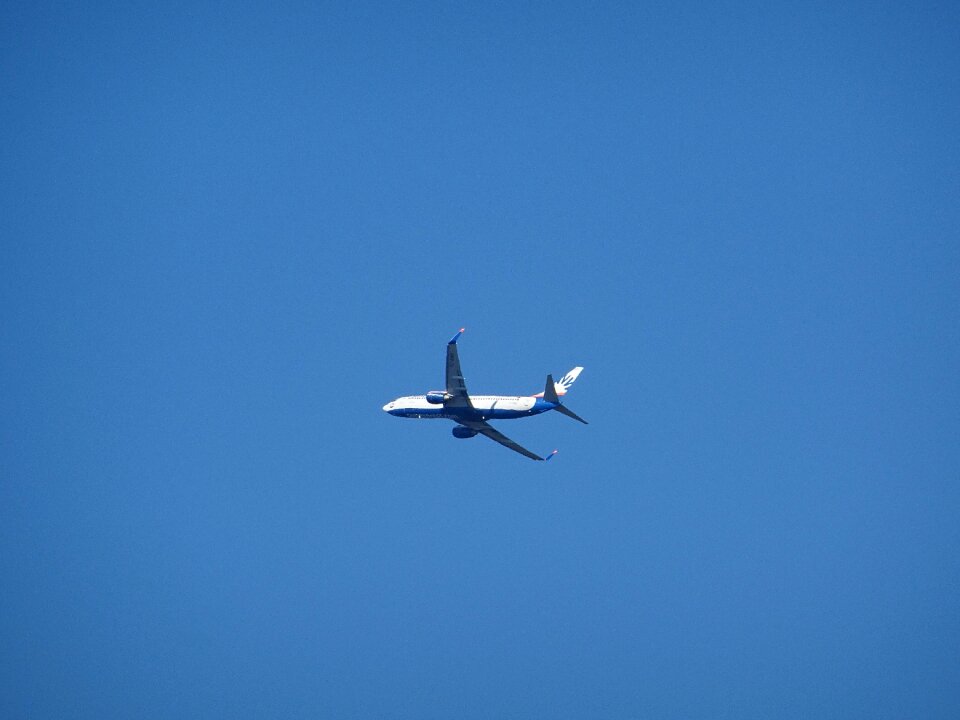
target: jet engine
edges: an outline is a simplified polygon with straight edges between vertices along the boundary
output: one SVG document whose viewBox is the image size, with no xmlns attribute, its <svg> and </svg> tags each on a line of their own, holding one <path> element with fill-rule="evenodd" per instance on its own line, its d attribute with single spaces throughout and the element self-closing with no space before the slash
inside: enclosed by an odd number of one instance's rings
<svg viewBox="0 0 960 720">
<path fill-rule="evenodd" d="M 426 393 L 426 400 L 432 404 L 442 404 L 447 400 L 451 399 L 453 396 L 443 391 L 433 390 Z"/>
<path fill-rule="evenodd" d="M 477 431 L 462 425 L 457 425 L 452 430 L 452 434 L 459 439 L 464 439 L 471 438 L 478 434 Z"/>
</svg>

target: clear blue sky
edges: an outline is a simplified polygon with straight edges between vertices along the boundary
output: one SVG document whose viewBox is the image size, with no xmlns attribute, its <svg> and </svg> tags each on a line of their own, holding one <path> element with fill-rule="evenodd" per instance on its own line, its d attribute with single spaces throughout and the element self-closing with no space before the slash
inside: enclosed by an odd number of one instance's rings
<svg viewBox="0 0 960 720">
<path fill-rule="evenodd" d="M 22 3 L 4 3 L 0 16 L 0 713 L 4 718 L 960 718 L 960 14 L 955 3 L 498 4 L 218 3 Z M 562 450 L 553 463 L 533 463 L 484 439 L 454 440 L 450 424 L 396 420 L 379 409 L 389 399 L 442 386 L 444 342 L 463 324 L 462 364 L 472 392 L 536 393 L 548 373 L 586 366 L 567 402 L 590 426 L 553 414 L 499 426 L 534 451 Z"/>
</svg>

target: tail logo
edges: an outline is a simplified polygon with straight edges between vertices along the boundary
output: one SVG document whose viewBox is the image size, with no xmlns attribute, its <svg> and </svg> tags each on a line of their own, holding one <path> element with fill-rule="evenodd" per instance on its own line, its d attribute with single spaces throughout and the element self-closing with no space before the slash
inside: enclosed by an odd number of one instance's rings
<svg viewBox="0 0 960 720">
<path fill-rule="evenodd" d="M 583 367 L 576 367 L 571 370 L 562 378 L 558 381 L 554 381 L 554 388 L 557 395 L 564 395 L 577 378 L 583 369 Z M 544 397 L 544 393 L 540 392 L 532 396 L 538 398 Z"/>
<path fill-rule="evenodd" d="M 583 369 L 582 367 L 576 367 L 571 370 L 562 378 L 558 381 L 555 381 L 555 386 L 558 394 L 564 394 L 575 381 Z"/>
</svg>

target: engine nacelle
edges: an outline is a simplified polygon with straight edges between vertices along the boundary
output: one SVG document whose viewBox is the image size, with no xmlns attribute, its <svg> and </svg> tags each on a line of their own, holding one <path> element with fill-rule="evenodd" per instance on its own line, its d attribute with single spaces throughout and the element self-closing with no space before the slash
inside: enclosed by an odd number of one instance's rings
<svg viewBox="0 0 960 720">
<path fill-rule="evenodd" d="M 433 390 L 426 393 L 426 400 L 432 404 L 442 404 L 447 400 L 451 399 L 453 396 L 443 391 Z"/>
<path fill-rule="evenodd" d="M 457 425 L 452 430 L 453 436 L 459 439 L 466 439 L 471 438 L 478 434 L 477 431 L 462 425 Z"/>
</svg>

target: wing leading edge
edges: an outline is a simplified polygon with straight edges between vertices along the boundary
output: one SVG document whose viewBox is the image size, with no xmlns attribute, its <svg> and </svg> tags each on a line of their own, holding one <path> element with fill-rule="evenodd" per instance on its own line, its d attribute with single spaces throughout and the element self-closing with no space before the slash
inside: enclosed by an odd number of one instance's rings
<svg viewBox="0 0 960 720">
<path fill-rule="evenodd" d="M 445 373 L 446 393 L 451 397 L 444 402 L 445 407 L 454 408 L 472 408 L 461 369 L 456 342 L 465 329 L 461 328 L 459 332 L 448 342 L 447 349 Z"/>
<path fill-rule="evenodd" d="M 482 434 L 500 444 L 510 449 L 534 460 L 543 461 L 544 459 L 511 440 L 484 421 L 462 421 L 461 424 Z"/>
<path fill-rule="evenodd" d="M 458 350 L 456 343 L 464 329 L 463 328 L 448 342 L 446 361 L 446 392 L 449 397 L 444 403 L 444 407 L 453 409 L 466 408 L 473 410 L 473 406 L 468 395 L 460 365 Z M 510 449 L 534 460 L 543 461 L 544 459 L 513 441 L 482 420 L 458 419 L 457 422 L 473 430 Z"/>
</svg>

